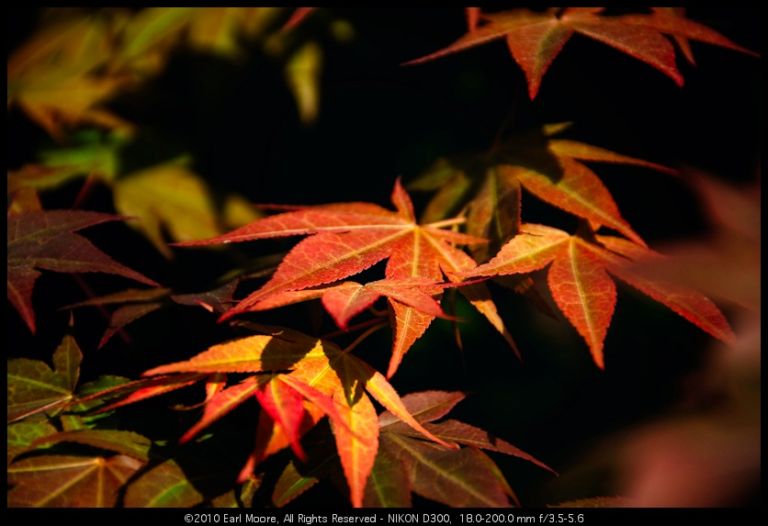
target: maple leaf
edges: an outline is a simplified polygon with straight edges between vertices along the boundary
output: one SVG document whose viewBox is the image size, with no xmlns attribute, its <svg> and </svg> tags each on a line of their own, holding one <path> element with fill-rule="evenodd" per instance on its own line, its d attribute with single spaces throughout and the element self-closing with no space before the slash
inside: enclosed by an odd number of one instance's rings
<svg viewBox="0 0 768 526">
<path fill-rule="evenodd" d="M 677 173 L 668 167 L 577 141 L 552 137 L 570 127 L 569 123 L 547 125 L 538 130 L 511 137 L 494 148 L 490 154 L 439 159 L 409 185 L 414 190 L 438 190 L 425 209 L 422 221 L 439 221 L 453 213 L 463 204 L 467 211 L 467 232 L 471 235 L 489 238 L 488 245 L 471 247 L 473 255 L 480 261 L 485 261 L 519 231 L 522 188 L 545 202 L 590 221 L 594 227 L 605 226 L 621 233 L 639 244 L 643 244 L 643 240 L 624 219 L 610 193 L 598 177 L 584 162 L 633 165 L 671 174 Z"/>
<path fill-rule="evenodd" d="M 525 452 L 483 430 L 455 420 L 447 420 L 437 423 L 432 423 L 446 415 L 465 397 L 461 392 L 426 391 L 405 395 L 403 402 L 416 419 L 438 436 L 446 440 L 468 446 L 458 450 L 447 450 L 435 448 L 401 425 L 391 414 L 386 411 L 379 416 L 380 434 L 380 446 L 365 496 L 365 505 L 371 507 L 411 507 L 411 491 L 424 497 L 452 506 L 504 507 L 510 505 L 508 498 L 513 494 L 494 462 L 479 449 L 483 449 L 518 457 L 551 471 L 551 469 Z"/>
<path fill-rule="evenodd" d="M 53 371 L 45 362 L 24 358 L 18 358 L 7 361 L 7 416 L 9 423 L 45 411 L 53 411 L 71 400 L 79 377 L 79 367 L 82 360 L 82 353 L 73 337 L 65 336 L 53 354 Z"/>
<path fill-rule="evenodd" d="M 202 246 L 298 235 L 311 235 L 300 242 L 287 254 L 269 281 L 222 316 L 224 320 L 241 313 L 257 310 L 266 301 L 281 305 L 287 293 L 309 289 L 335 282 L 362 271 L 382 260 L 388 259 L 385 271 L 387 280 L 402 280 L 417 279 L 441 282 L 444 274 L 451 281 L 458 282 L 457 274 L 475 266 L 474 260 L 451 243 L 483 243 L 483 239 L 437 228 L 447 223 L 418 225 L 415 220 L 412 202 L 398 180 L 392 193 L 394 212 L 370 203 L 353 203 L 313 206 L 264 218 L 224 235 L 209 240 L 178 243 L 182 246 Z M 387 296 L 395 321 L 393 350 L 387 376 L 394 374 L 406 352 L 426 330 L 437 313 L 421 312 L 397 296 L 390 286 L 389 292 L 377 291 Z M 511 344 L 511 339 L 499 316 L 487 290 L 481 283 L 465 287 L 460 290 Z M 348 317 L 332 306 L 329 310 L 337 313 L 337 321 L 344 321 Z M 318 297 L 313 293 L 306 293 L 307 298 Z M 327 309 L 333 301 L 325 300 Z"/>
<path fill-rule="evenodd" d="M 527 273 L 549 266 L 547 282 L 555 302 L 566 317 L 588 344 L 594 361 L 600 368 L 604 367 L 603 344 L 613 313 L 616 301 L 616 289 L 612 275 L 668 307 L 695 325 L 717 338 L 727 342 L 732 340 L 733 334 L 727 321 L 714 303 L 699 293 L 668 283 L 652 280 L 633 272 L 628 265 L 632 260 L 663 257 L 653 251 L 617 237 L 596 235 L 594 243 L 551 227 L 526 223 L 521 228 L 521 233 L 505 244 L 497 255 L 488 262 L 467 273 L 467 277 L 490 276 Z"/>
<path fill-rule="evenodd" d="M 47 455 L 27 458 L 16 462 L 7 468 L 9 483 L 13 486 L 8 495 L 8 507 L 112 507 L 116 504 L 119 490 L 130 477 L 139 470 L 143 463 L 129 456 L 119 455 L 108 457 L 91 457 L 64 455 Z"/>
<path fill-rule="evenodd" d="M 505 12 L 481 14 L 486 24 L 473 28 L 471 22 L 469 32 L 447 47 L 428 55 L 405 63 L 418 64 L 497 39 L 504 38 L 514 59 L 525 73 L 530 98 L 534 99 L 538 93 L 542 78 L 565 44 L 575 33 L 601 42 L 650 65 L 671 78 L 679 85 L 683 85 L 683 78 L 676 66 L 674 49 L 667 36 L 678 39 L 695 40 L 756 56 L 757 54 L 736 44 L 710 28 L 679 15 L 671 16 L 667 13 L 656 11 L 649 15 L 606 16 L 603 12 L 605 8 L 550 8 L 544 12 L 537 12 L 527 9 L 516 9 Z M 689 51 L 683 51 L 689 57 Z"/>
<path fill-rule="evenodd" d="M 40 447 L 44 443 L 58 443 L 68 434 L 57 433 L 56 428 L 52 428 L 45 416 L 56 416 L 65 432 L 88 430 L 97 418 L 76 414 L 93 408 L 101 402 L 89 398 L 95 391 L 99 398 L 108 397 L 108 392 L 131 386 L 127 379 L 114 376 L 102 376 L 78 387 L 82 354 L 73 336 L 66 335 L 53 354 L 53 370 L 46 362 L 24 358 L 10 359 L 7 365 L 7 416 L 9 424 L 8 461 L 23 451 Z M 126 435 L 127 440 L 118 439 L 127 449 L 110 448 L 118 452 L 141 458 L 130 451 L 139 451 L 138 441 Z M 100 440 L 109 442 L 111 434 L 94 430 L 93 438 L 100 433 L 106 433 Z M 88 444 L 87 440 L 68 440 Z M 75 437 L 88 436 L 75 433 Z"/>
<path fill-rule="evenodd" d="M 146 396 L 138 398 L 135 391 L 123 405 L 161 393 L 164 386 L 170 384 L 173 389 L 189 382 L 189 374 L 200 375 L 231 373 L 259 373 L 291 370 L 286 374 L 249 376 L 237 384 L 220 390 L 206 401 L 202 419 L 181 438 L 186 441 L 248 399 L 256 398 L 263 406 L 257 431 L 256 449 L 246 464 L 242 478 L 247 478 L 253 466 L 266 456 L 290 445 L 301 459 L 304 455 L 299 442 L 300 437 L 324 414 L 328 416 L 349 487 L 352 504 L 361 506 L 365 485 L 376 455 L 378 444 L 378 427 L 376 414 L 369 395 L 418 432 L 444 446 L 452 447 L 451 443 L 435 437 L 410 415 L 397 393 L 382 375 L 363 362 L 330 343 L 285 329 L 274 334 L 251 336 L 212 347 L 187 361 L 161 366 L 146 372 L 145 376 L 168 375 L 154 386 L 141 388 Z"/>
<path fill-rule="evenodd" d="M 32 294 L 35 283 L 40 274 L 39 269 L 68 273 L 99 272 L 115 274 L 151 285 L 158 284 L 139 273 L 115 261 L 75 232 L 84 228 L 106 222 L 121 219 L 115 216 L 94 212 L 54 210 L 25 213 L 9 216 L 7 227 L 7 239 L 8 299 L 18 311 L 31 331 L 35 333 L 35 320 L 32 305 Z"/>
</svg>

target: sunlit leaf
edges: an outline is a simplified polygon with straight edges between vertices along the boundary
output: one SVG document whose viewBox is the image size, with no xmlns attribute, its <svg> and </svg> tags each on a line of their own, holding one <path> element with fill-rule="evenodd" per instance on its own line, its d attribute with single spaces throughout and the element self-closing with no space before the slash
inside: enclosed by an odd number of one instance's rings
<svg viewBox="0 0 768 526">
<path fill-rule="evenodd" d="M 416 223 L 411 199 L 397 180 L 392 195 L 392 201 L 398 211 L 392 212 L 370 203 L 347 203 L 308 207 L 267 217 L 223 235 L 209 240 L 180 243 L 185 246 L 201 246 L 298 235 L 312 235 L 296 245 L 285 257 L 270 280 L 258 290 L 252 293 L 224 315 L 222 320 L 241 313 L 318 297 L 317 291 L 307 291 L 345 278 L 363 271 L 382 260 L 387 259 L 386 276 L 388 280 L 420 279 L 440 283 L 445 273 L 448 277 L 475 265 L 472 259 L 451 244 L 482 244 L 482 239 L 438 228 L 441 224 L 420 226 Z M 406 352 L 425 331 L 439 310 L 424 296 L 419 299 L 395 288 L 384 288 L 383 282 L 378 283 L 375 293 L 388 295 L 394 315 L 395 326 L 392 356 L 387 375 L 393 376 Z M 351 293 L 348 298 L 362 300 L 350 303 L 355 307 L 347 309 L 349 302 L 340 297 L 323 297 L 325 306 L 331 311 L 340 326 L 344 327 L 349 317 L 371 303 L 373 296 L 359 296 L 364 289 L 353 291 L 354 285 L 345 285 L 344 293 Z M 343 289 L 335 289 L 332 294 L 340 295 Z M 500 319 L 494 319 L 494 326 L 500 326 Z M 486 305 L 480 311 L 492 312 Z M 439 290 L 429 295 L 439 296 Z"/>
<path fill-rule="evenodd" d="M 255 392 L 256 397 L 264 410 L 269 414 L 272 420 L 282 428 L 288 439 L 295 455 L 301 460 L 306 460 L 306 454 L 301 446 L 300 439 L 302 432 L 302 427 L 305 417 L 302 394 L 294 389 L 291 385 L 281 381 L 279 378 L 275 378 L 260 389 Z"/>
<path fill-rule="evenodd" d="M 539 225 L 524 225 L 521 234 L 509 241 L 493 259 L 466 274 L 470 276 L 484 276 L 505 275 L 531 272 L 551 265 L 548 275 L 548 284 L 556 304 L 588 344 L 594 360 L 600 368 L 604 367 L 603 344 L 614 310 L 616 299 L 616 288 L 609 273 L 637 288 L 654 299 L 666 305 L 692 323 L 718 338 L 727 341 L 732 340 L 732 332 L 728 323 L 715 305 L 700 293 L 648 280 L 627 271 L 627 263 L 642 256 L 654 257 L 652 251 L 618 238 L 599 236 L 599 241 L 609 249 L 620 252 L 625 258 L 615 255 L 599 245 L 556 229 Z"/>
<path fill-rule="evenodd" d="M 257 377 L 251 376 L 234 386 L 226 388 L 213 395 L 205 404 L 202 419 L 186 432 L 179 440 L 183 443 L 189 441 L 202 430 L 216 421 L 234 409 L 246 400 L 252 397 L 260 388 L 262 384 Z"/>
<path fill-rule="evenodd" d="M 518 232 L 520 227 L 521 187 L 548 203 L 590 221 L 595 227 L 604 226 L 614 229 L 641 244 L 642 239 L 621 216 L 619 209 L 606 187 L 584 162 L 634 165 L 674 175 L 674 170 L 661 165 L 580 142 L 552 137 L 568 127 L 560 124 L 543 126 L 541 130 L 511 137 L 495 146 L 493 155 L 480 154 L 475 157 L 459 156 L 448 159 L 440 159 L 430 168 L 411 183 L 411 187 L 428 190 L 439 187 L 440 191 L 433 196 L 427 207 L 431 217 L 442 218 L 450 210 L 464 204 L 467 210 L 467 232 L 472 235 L 486 237 L 490 243 L 471 247 L 472 254 L 482 263 Z M 458 185 L 462 196 L 458 202 L 444 203 L 443 194 L 450 191 L 451 185 Z M 437 174 L 442 174 L 436 187 Z M 469 179 L 469 184 L 463 181 L 464 176 Z"/>
<path fill-rule="evenodd" d="M 368 393 L 387 409 L 423 436 L 450 448 L 454 446 L 434 436 L 412 417 L 397 393 L 382 375 L 363 362 L 328 342 L 308 337 L 294 331 L 285 330 L 275 334 L 251 336 L 215 346 L 187 361 L 158 367 L 146 372 L 145 375 L 174 374 L 189 372 L 204 373 L 266 372 L 292 371 L 269 382 L 285 382 L 286 386 L 317 407 L 329 417 L 353 505 L 362 506 L 366 481 L 374 462 L 378 445 L 378 419 Z M 290 402 L 281 401 L 289 391 L 281 388 L 283 394 L 270 400 L 261 394 L 259 399 L 267 410 L 262 413 L 257 433 L 266 433 L 262 439 L 257 434 L 257 451 L 246 465 L 243 475 L 257 462 L 262 459 L 273 438 L 269 434 L 278 430 L 285 437 L 275 444 L 282 448 L 292 443 L 297 450 L 297 439 L 306 430 L 304 422 L 313 424 L 317 419 L 299 420 L 300 411 L 295 394 L 290 394 Z M 221 416 L 215 396 L 209 403 L 211 415 Z M 225 390 L 218 394 L 224 400 Z M 258 386 L 253 378 L 250 383 Z"/>
<path fill-rule="evenodd" d="M 537 95 L 542 78 L 551 64 L 574 33 L 596 40 L 650 65 L 671 78 L 679 85 L 683 85 L 683 79 L 676 66 L 674 49 L 666 36 L 696 40 L 750 54 L 754 53 L 734 43 L 710 28 L 681 16 L 672 16 L 656 11 L 650 15 L 609 16 L 602 12 L 604 8 L 566 8 L 562 13 L 557 9 L 551 8 L 543 12 L 521 9 L 483 14 L 487 23 L 479 27 L 470 21 L 469 32 L 448 47 L 407 63 L 414 64 L 425 62 L 494 40 L 504 38 L 513 57 L 525 74 L 531 99 Z"/>
</svg>

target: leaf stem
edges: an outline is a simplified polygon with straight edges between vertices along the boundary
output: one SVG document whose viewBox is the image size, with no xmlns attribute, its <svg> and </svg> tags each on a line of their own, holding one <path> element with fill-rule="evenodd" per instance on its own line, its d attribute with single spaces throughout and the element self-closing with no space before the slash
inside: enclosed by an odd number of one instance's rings
<svg viewBox="0 0 768 526">
<path fill-rule="evenodd" d="M 319 337 L 322 339 L 327 339 L 365 328 L 366 328 L 381 322 L 381 320 L 374 318 L 349 327 L 345 330 L 340 329 L 326 334 Z"/>
<path fill-rule="evenodd" d="M 86 179 L 76 197 L 73 203 L 71 208 L 75 209 L 79 208 L 82 204 L 88 197 L 92 190 L 94 186 L 96 179 L 94 175 L 90 174 Z"/>
<path fill-rule="evenodd" d="M 74 280 L 89 299 L 95 298 L 96 295 L 87 283 L 77 274 L 71 274 Z M 108 310 L 101 304 L 96 305 L 97 309 L 104 319 L 110 324 L 112 316 Z M 131 343 L 131 339 L 123 328 L 118 328 L 116 333 L 124 343 L 129 344 Z"/>
<path fill-rule="evenodd" d="M 342 350 L 342 353 L 348 353 L 353 350 L 368 337 L 380 329 L 384 327 L 389 324 L 386 322 L 381 322 L 369 328 L 364 332 L 357 337 L 354 341 Z"/>
</svg>

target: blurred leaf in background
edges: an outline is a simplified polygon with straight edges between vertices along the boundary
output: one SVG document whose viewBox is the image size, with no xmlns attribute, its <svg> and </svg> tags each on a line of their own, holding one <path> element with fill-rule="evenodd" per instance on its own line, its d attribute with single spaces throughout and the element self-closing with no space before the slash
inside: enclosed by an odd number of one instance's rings
<svg viewBox="0 0 768 526">
<path fill-rule="evenodd" d="M 712 225 L 712 234 L 707 238 L 668 245 L 665 251 L 671 255 L 666 261 L 640 264 L 638 268 L 649 276 L 695 287 L 734 305 L 737 341 L 730 349 L 718 345 L 703 368 L 690 378 L 682 400 L 683 408 L 671 416 L 638 430 L 626 441 L 622 465 L 624 472 L 624 493 L 632 498 L 632 506 L 676 506 L 690 507 L 729 506 L 755 501 L 759 497 L 754 492 L 760 482 L 761 434 L 760 409 L 760 354 L 761 348 L 760 183 L 741 188 L 730 185 L 697 170 L 689 170 L 684 174 L 699 197 Z"/>
</svg>

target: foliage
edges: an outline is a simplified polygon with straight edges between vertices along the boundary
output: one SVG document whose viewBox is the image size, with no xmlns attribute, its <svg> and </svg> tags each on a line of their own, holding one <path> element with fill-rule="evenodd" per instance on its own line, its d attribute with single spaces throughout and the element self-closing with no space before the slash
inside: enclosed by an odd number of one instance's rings
<svg viewBox="0 0 768 526">
<path fill-rule="evenodd" d="M 323 204 L 253 204 L 241 190 L 216 179 L 197 163 L 195 148 L 168 148 L 134 107 L 165 82 L 182 56 L 203 57 L 245 71 L 256 57 L 279 69 L 295 101 L 295 119 L 307 127 L 320 120 L 321 76 L 336 43 L 349 41 L 354 33 L 339 9 L 219 8 L 56 9 L 40 11 L 40 25 L 8 58 L 8 107 L 28 126 L 43 130 L 35 156 L 8 170 L 8 300 L 21 320 L 17 332 L 35 345 L 31 352 L 14 345 L 7 363 L 8 505 L 12 507 L 216 507 L 287 506 L 329 481 L 353 507 L 411 507 L 425 498 L 447 506 L 504 507 L 524 504 L 511 488 L 509 468 L 555 470 L 479 422 L 472 392 L 442 376 L 438 364 L 456 358 L 428 337 L 446 322 L 455 326 L 456 346 L 464 351 L 459 329 L 474 332 L 473 316 L 481 315 L 519 361 L 544 352 L 518 343 L 511 336 L 525 324 L 505 310 L 511 298 L 566 320 L 585 341 L 597 369 L 610 369 L 612 353 L 621 351 L 605 338 L 617 307 L 617 280 L 657 301 L 712 337 L 731 345 L 738 340 L 726 316 L 704 293 L 754 305 L 735 283 L 724 292 L 676 273 L 675 260 L 648 247 L 653 234 L 630 225 L 593 163 L 691 183 L 715 196 L 710 215 L 731 217 L 716 207 L 721 195 L 741 207 L 739 197 L 692 173 L 561 136 L 571 124 L 540 121 L 530 130 L 500 131 L 488 151 L 457 154 L 444 150 L 405 184 L 394 178 L 390 209 L 373 202 L 352 201 Z M 682 86 L 683 78 L 675 63 L 675 46 L 692 65 L 691 40 L 756 55 L 675 8 L 616 13 L 603 8 L 490 11 L 466 8 L 467 34 L 446 48 L 408 63 L 417 65 L 503 37 L 525 75 L 530 99 L 536 97 L 544 75 L 573 34 L 589 37 L 653 66 Z M 433 385 L 405 394 L 399 382 L 420 358 L 435 365 L 421 373 Z M 551 500 L 566 506 L 624 506 L 628 498 L 585 495 Z M 379 371 L 378 346 L 374 333 L 387 327 L 392 331 L 385 375 Z M 545 220 L 531 220 L 523 190 L 545 203 Z M 730 256 L 716 265 L 725 267 L 760 241 L 753 233 Z M 318 299 L 336 327 L 327 332 L 324 315 L 300 305 Z M 164 354 L 147 354 L 140 343 L 148 333 Z M 559 224 L 560 212 L 575 221 L 576 229 Z M 184 273 L 193 275 L 193 287 L 178 285 Z M 174 315 L 185 321 L 172 330 L 165 323 Z M 124 288 L 123 277 L 148 287 Z M 631 332 L 654 322 L 636 319 Z M 496 295 L 497 284 L 517 293 Z M 304 236 L 290 248 L 283 238 Z M 483 411 L 504 416 L 496 404 Z M 470 345 L 467 356 L 482 352 Z"/>
<path fill-rule="evenodd" d="M 410 62 L 414 64 L 430 60 L 499 38 L 506 38 L 510 53 L 525 73 L 528 83 L 529 94 L 532 99 L 537 95 L 544 74 L 572 35 L 579 34 L 601 42 L 648 64 L 670 77 L 679 85 L 683 85 L 683 78 L 675 64 L 675 53 L 672 44 L 664 35 L 673 36 L 689 62 L 693 62 L 693 56 L 690 50 L 689 39 L 725 47 L 747 53 L 754 54 L 707 27 L 685 18 L 684 13 L 674 8 L 654 8 L 652 14 L 633 14 L 617 16 L 606 16 L 604 7 L 590 8 L 573 7 L 569 8 L 550 8 L 541 13 L 526 9 L 518 9 L 505 12 L 479 15 L 487 23 L 477 26 L 477 20 L 469 21 L 469 32 L 447 48 Z"/>
</svg>

